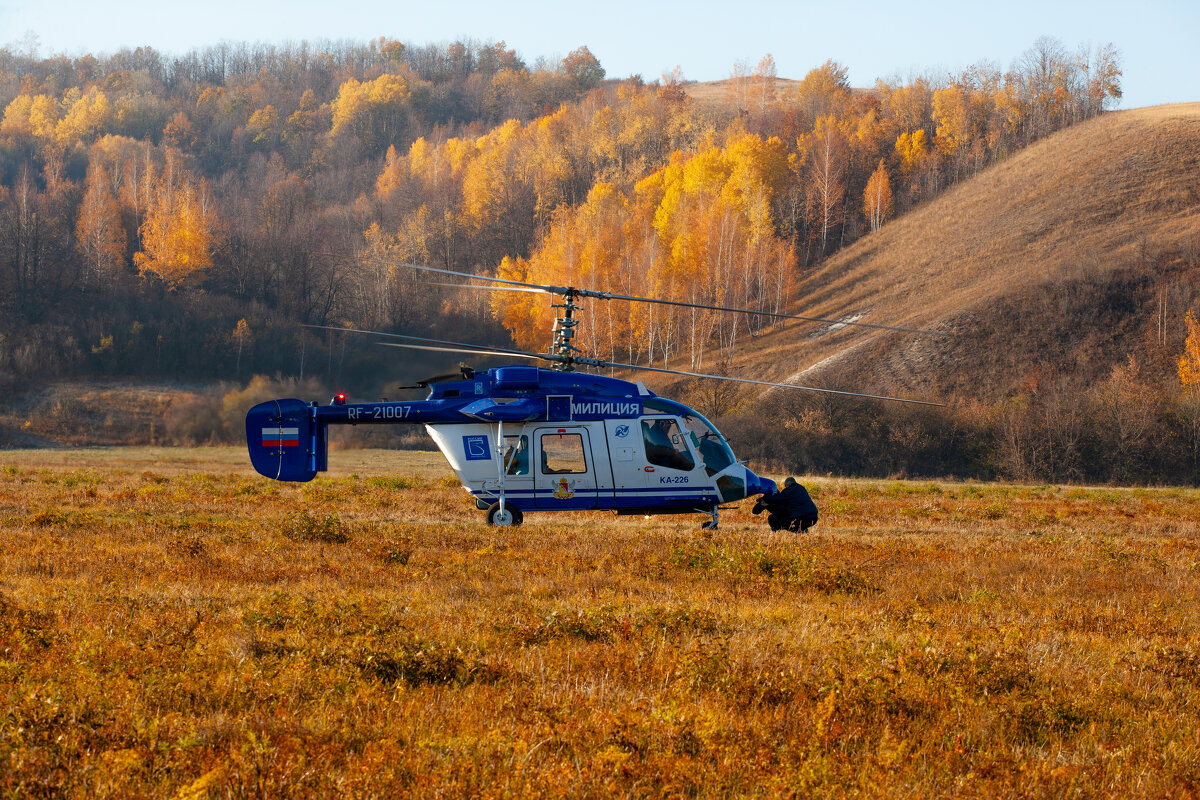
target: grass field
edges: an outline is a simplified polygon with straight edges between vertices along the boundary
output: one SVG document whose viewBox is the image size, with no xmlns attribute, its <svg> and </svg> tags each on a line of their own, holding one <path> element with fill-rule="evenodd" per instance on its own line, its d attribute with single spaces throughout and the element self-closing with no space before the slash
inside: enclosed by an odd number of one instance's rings
<svg viewBox="0 0 1200 800">
<path fill-rule="evenodd" d="M 530 515 L 520 529 L 489 529 L 434 456 L 339 452 L 339 471 L 305 486 L 278 484 L 250 474 L 239 450 L 75 451 L 0 454 L 0 797 L 617 796 L 1186 797 L 1200 794 L 1200 492 L 810 479 L 823 519 L 812 535 L 774 534 L 747 512 L 728 512 L 716 534 L 701 533 L 697 518 L 617 518 L 603 514 Z"/>
</svg>

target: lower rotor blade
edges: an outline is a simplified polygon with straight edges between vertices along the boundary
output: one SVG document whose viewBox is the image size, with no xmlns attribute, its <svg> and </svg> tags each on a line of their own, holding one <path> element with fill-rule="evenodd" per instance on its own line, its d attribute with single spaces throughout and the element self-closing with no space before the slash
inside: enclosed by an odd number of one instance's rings
<svg viewBox="0 0 1200 800">
<path fill-rule="evenodd" d="M 779 383 L 699 373 L 636 365 L 624 364 L 587 359 L 577 359 L 577 361 L 603 367 L 622 368 L 691 377 L 712 379 L 781 388 L 787 388 L 845 396 L 941 407 L 946 404 L 929 401 L 915 400 L 886 396 L 882 396 L 791 384 Z"/>
</svg>

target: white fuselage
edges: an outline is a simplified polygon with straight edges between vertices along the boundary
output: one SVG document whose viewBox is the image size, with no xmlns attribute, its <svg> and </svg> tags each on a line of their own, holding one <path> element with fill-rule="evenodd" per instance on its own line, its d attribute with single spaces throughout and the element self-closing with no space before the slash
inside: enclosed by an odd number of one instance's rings
<svg viewBox="0 0 1200 800">
<path fill-rule="evenodd" d="M 502 492 L 508 503 L 524 511 L 599 508 L 636 513 L 669 513 L 711 509 L 722 501 L 716 482 L 721 475 L 736 475 L 744 486 L 745 468 L 735 462 L 716 475 L 709 475 L 695 439 L 682 430 L 679 418 L 666 414 L 648 414 L 640 417 L 588 421 L 505 423 L 431 424 L 425 426 L 463 485 L 482 506 L 497 500 Z"/>
</svg>

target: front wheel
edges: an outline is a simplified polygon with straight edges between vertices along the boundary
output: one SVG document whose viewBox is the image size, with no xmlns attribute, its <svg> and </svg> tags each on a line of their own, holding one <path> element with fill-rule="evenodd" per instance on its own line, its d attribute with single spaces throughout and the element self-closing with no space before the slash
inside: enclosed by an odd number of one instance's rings
<svg viewBox="0 0 1200 800">
<path fill-rule="evenodd" d="M 503 527 L 520 525 L 523 520 L 523 514 L 519 509 L 507 504 L 502 511 L 498 502 L 489 506 L 486 517 L 487 523 L 492 526 L 496 526 Z"/>
</svg>

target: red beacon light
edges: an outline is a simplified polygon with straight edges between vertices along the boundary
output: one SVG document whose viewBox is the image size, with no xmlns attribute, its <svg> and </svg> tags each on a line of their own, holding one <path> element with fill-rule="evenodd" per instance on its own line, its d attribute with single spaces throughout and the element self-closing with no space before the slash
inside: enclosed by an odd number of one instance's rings
<svg viewBox="0 0 1200 800">
<path fill-rule="evenodd" d="M 346 402 L 346 395 L 344 392 L 340 392 L 333 397 L 329 405 L 344 405 Z"/>
</svg>

